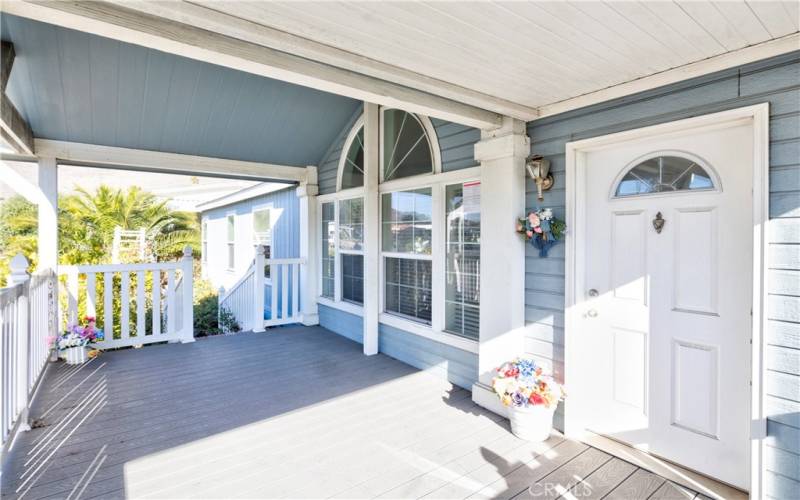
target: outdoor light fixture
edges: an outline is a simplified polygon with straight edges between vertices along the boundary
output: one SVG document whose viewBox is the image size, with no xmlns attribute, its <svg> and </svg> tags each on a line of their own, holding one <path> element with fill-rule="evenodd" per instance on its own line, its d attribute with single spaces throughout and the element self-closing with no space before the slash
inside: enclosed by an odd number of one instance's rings
<svg viewBox="0 0 800 500">
<path fill-rule="evenodd" d="M 537 197 L 538 201 L 543 201 L 543 191 L 549 190 L 553 186 L 554 182 L 553 176 L 550 172 L 550 161 L 545 159 L 540 155 L 531 155 L 526 161 L 526 168 L 530 176 L 536 184 L 537 188 Z"/>
</svg>

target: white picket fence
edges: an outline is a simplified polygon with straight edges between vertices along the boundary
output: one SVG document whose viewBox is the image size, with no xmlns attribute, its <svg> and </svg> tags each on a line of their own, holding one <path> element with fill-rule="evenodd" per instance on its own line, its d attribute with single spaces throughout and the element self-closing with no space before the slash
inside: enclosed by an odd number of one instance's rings
<svg viewBox="0 0 800 500">
<path fill-rule="evenodd" d="M 0 432 L 2 436 L 2 453 L 3 459 L 16 433 L 22 429 L 27 429 L 29 404 L 44 371 L 48 359 L 50 338 L 57 334 L 57 277 L 51 269 L 29 276 L 26 271 L 29 263 L 21 253 L 11 260 L 11 273 L 8 287 L 0 289 L 0 388 L 2 408 L 0 412 Z"/>
<path fill-rule="evenodd" d="M 266 327 L 303 322 L 300 306 L 300 282 L 301 270 L 306 260 L 301 258 L 265 259 L 264 247 L 259 245 L 256 249 L 256 256 L 253 263 L 239 280 L 227 292 L 221 288 L 219 295 L 219 308 L 220 312 L 224 309 L 232 313 L 242 330 L 264 331 Z"/>
<path fill-rule="evenodd" d="M 85 301 L 85 315 L 96 316 L 98 301 L 97 285 L 103 280 L 103 316 L 97 319 L 97 325 L 105 332 L 105 340 L 94 345 L 98 348 L 105 349 L 148 344 L 158 342 L 190 342 L 194 340 L 193 329 L 193 308 L 192 249 L 187 246 L 181 261 L 171 262 L 127 264 L 60 266 L 57 274 L 66 280 L 62 290 L 66 297 L 66 310 L 61 312 L 62 330 L 68 325 L 80 322 L 78 315 L 79 298 L 83 297 Z M 148 278 L 153 279 L 150 294 L 150 304 L 147 303 L 146 283 Z M 135 306 L 136 317 L 135 325 L 131 320 L 132 306 Z M 152 314 L 149 326 L 146 321 L 148 309 Z M 166 276 L 166 285 L 162 287 L 162 276 Z M 117 305 L 114 301 L 115 296 L 120 297 Z M 132 284 L 135 280 L 135 289 L 132 294 Z M 115 323 L 119 328 L 115 334 Z"/>
</svg>

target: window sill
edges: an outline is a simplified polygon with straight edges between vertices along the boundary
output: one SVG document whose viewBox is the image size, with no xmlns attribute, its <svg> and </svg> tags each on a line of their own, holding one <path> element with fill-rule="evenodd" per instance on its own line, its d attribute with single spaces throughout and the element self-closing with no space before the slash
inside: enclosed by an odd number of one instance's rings
<svg viewBox="0 0 800 500">
<path fill-rule="evenodd" d="M 340 301 L 338 302 L 328 298 L 319 296 L 317 298 L 318 305 L 319 304 L 345 312 L 351 314 L 359 316 L 363 316 L 363 307 L 356 304 L 344 301 Z"/>
<path fill-rule="evenodd" d="M 460 337 L 441 331 L 436 331 L 429 326 L 386 313 L 379 314 L 379 323 L 399 329 L 412 334 L 416 335 L 453 347 L 476 354 L 478 354 L 478 342 Z"/>
</svg>

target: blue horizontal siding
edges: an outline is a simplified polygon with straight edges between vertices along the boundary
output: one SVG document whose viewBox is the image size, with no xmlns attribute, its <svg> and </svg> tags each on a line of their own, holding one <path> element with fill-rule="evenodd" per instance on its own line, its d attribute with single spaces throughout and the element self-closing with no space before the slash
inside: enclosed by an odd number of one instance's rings
<svg viewBox="0 0 800 500">
<path fill-rule="evenodd" d="M 359 343 L 363 345 L 363 320 L 361 316 L 356 315 L 333 308 L 322 304 L 318 304 L 318 310 L 320 325 L 321 326 L 337 334 Z"/>
<path fill-rule="evenodd" d="M 476 382 L 478 377 L 478 358 L 477 354 L 466 351 L 419 336 L 404 331 L 384 324 L 379 324 L 379 351 L 389 356 L 444 379 L 464 389 L 471 390 L 472 384 Z"/>
<path fill-rule="evenodd" d="M 766 376 L 769 445 L 767 454 L 769 495 L 778 498 L 797 497 L 800 486 L 797 457 L 800 453 L 800 287 L 800 146 L 800 51 L 790 54 L 724 71 L 528 123 L 528 132 L 532 139 L 532 151 L 546 156 L 551 161 L 556 181 L 554 188 L 546 193 L 544 203 L 536 202 L 534 186 L 528 181 L 526 198 L 528 207 L 550 206 L 563 215 L 564 203 L 565 142 L 578 140 L 765 102 L 770 102 L 770 205 L 769 250 L 770 260 Z M 563 319 L 564 285 L 560 279 L 564 274 L 563 244 L 554 248 L 548 259 L 540 259 L 532 250 L 526 253 L 526 346 L 530 354 L 559 372 L 563 367 Z"/>
</svg>

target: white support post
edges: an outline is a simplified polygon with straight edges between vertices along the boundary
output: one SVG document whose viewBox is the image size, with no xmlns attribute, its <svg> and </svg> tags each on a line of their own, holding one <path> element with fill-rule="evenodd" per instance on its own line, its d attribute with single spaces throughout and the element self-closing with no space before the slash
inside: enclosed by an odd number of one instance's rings
<svg viewBox="0 0 800 500">
<path fill-rule="evenodd" d="M 17 324 L 17 329 L 14 333 L 17 337 L 16 342 L 18 347 L 16 364 L 18 377 L 16 391 L 17 399 L 16 406 L 21 409 L 19 430 L 25 431 L 30 430 L 28 420 L 29 402 L 28 393 L 30 370 L 29 364 L 30 358 L 28 351 L 29 347 L 30 326 L 29 309 L 29 294 L 25 293 L 19 297 L 16 312 L 17 316 L 13 322 Z M 18 253 L 10 260 L 10 274 L 8 278 L 8 285 L 13 286 L 26 283 L 31 278 L 27 271 L 29 263 L 22 253 Z"/>
<path fill-rule="evenodd" d="M 255 249 L 253 283 L 252 332 L 265 332 L 264 323 L 265 277 L 265 247 L 261 245 L 256 245 Z M 273 268 L 272 297 L 274 298 L 277 291 L 278 278 Z M 271 312 L 274 318 L 278 314 L 274 307 Z M 283 287 L 286 284 L 282 283 Z"/>
<path fill-rule="evenodd" d="M 188 245 L 183 248 L 183 256 L 181 260 L 180 266 L 182 273 L 182 303 L 178 305 L 182 310 L 182 316 L 181 343 L 187 343 L 194 342 L 193 315 L 193 265 L 192 248 Z"/>
<path fill-rule="evenodd" d="M 41 199 L 38 205 L 38 270 L 50 269 L 56 271 L 58 259 L 58 190 L 57 163 L 55 158 L 39 158 L 38 165 L 38 185 L 41 192 Z"/>
<path fill-rule="evenodd" d="M 380 227 L 380 216 L 379 173 L 380 169 L 379 146 L 379 131 L 380 107 L 376 104 L 365 102 L 364 107 L 364 258 L 363 348 L 364 355 L 372 355 L 377 354 L 379 349 L 379 326 L 380 298 L 379 287 L 380 253 L 379 243 Z"/>
<path fill-rule="evenodd" d="M 505 117 L 501 129 L 482 132 L 481 141 L 475 145 L 475 159 L 481 163 L 481 239 L 491 244 L 481 245 L 480 282 L 481 303 L 480 310 L 479 367 L 479 382 L 473 385 L 473 401 L 500 414 L 506 413 L 491 389 L 491 382 L 498 365 L 523 353 L 524 312 L 525 252 L 524 242 L 515 232 L 515 220 L 525 214 L 525 160 L 531 149 L 524 122 Z"/>
<path fill-rule="evenodd" d="M 300 266 L 300 274 L 299 283 L 292 283 L 293 289 L 300 287 L 300 301 L 302 316 L 302 325 L 310 326 L 319 324 L 318 312 L 316 298 L 318 294 L 317 286 L 318 280 L 319 258 L 317 241 L 318 237 L 317 200 L 318 189 L 317 180 L 317 168 L 310 165 L 307 169 L 307 181 L 303 183 L 295 190 L 299 199 L 300 221 L 300 257 L 305 261 Z"/>
</svg>

